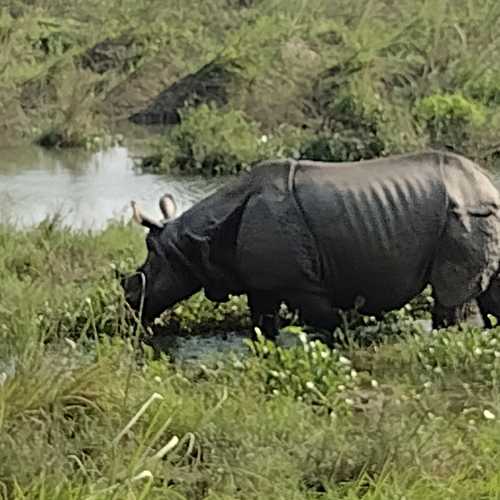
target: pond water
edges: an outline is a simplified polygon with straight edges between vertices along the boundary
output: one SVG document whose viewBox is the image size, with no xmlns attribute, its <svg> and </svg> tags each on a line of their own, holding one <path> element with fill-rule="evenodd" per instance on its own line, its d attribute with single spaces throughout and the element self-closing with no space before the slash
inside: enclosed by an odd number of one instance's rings
<svg viewBox="0 0 500 500">
<path fill-rule="evenodd" d="M 12 222 L 22 227 L 38 223 L 48 217 L 59 213 L 64 224 L 77 229 L 100 229 L 113 219 L 128 219 L 131 215 L 130 202 L 133 198 L 139 203 L 144 212 L 159 219 L 158 198 L 166 192 L 173 194 L 177 201 L 179 212 L 184 211 L 197 201 L 213 192 L 223 180 L 209 179 L 202 177 L 148 174 L 140 173 L 134 165 L 133 153 L 124 147 L 114 147 L 100 152 L 72 151 L 47 151 L 34 146 L 0 148 L 0 220 Z"/>
</svg>

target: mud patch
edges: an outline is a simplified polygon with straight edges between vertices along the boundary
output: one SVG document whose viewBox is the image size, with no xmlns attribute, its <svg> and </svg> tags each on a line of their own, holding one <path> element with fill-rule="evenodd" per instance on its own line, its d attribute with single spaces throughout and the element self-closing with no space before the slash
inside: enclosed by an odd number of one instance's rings
<svg viewBox="0 0 500 500">
<path fill-rule="evenodd" d="M 174 362 L 180 364 L 187 363 L 206 364 L 214 364 L 234 359 L 242 359 L 250 354 L 250 350 L 247 344 L 249 338 L 249 334 L 245 332 L 230 332 L 228 333 L 220 333 L 208 335 L 201 335 L 181 337 L 164 336 L 154 338 L 151 343 L 154 349 L 159 352 L 163 352 L 169 356 Z M 284 348 L 289 348 L 300 344 L 297 335 L 282 331 L 279 335 L 276 341 L 277 345 Z"/>
</svg>

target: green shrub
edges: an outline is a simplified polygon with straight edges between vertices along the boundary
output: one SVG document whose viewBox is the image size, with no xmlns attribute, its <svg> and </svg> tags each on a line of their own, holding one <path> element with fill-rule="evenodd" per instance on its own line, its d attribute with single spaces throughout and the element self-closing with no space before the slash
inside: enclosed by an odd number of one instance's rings
<svg viewBox="0 0 500 500">
<path fill-rule="evenodd" d="M 261 141 L 261 134 L 257 124 L 248 120 L 243 112 L 238 110 L 225 110 L 209 105 L 203 104 L 195 109 L 186 109 L 182 116 L 181 123 L 169 131 L 165 140 L 161 144 L 156 168 L 169 171 L 174 170 L 215 175 L 220 174 L 233 174 L 249 168 L 250 164 L 264 157 L 266 148 L 265 143 Z"/>
<path fill-rule="evenodd" d="M 282 124 L 270 133 L 262 136 L 260 141 L 265 141 L 267 153 L 267 157 L 280 158 L 291 158 L 298 159 L 304 157 L 303 152 L 306 145 L 314 139 L 315 135 L 313 131 L 309 129 L 286 124 Z"/>
<path fill-rule="evenodd" d="M 369 113 L 363 110 L 361 105 L 355 103 L 354 97 L 349 95 L 337 100 L 331 107 L 325 125 L 326 131 L 316 134 L 312 129 L 285 124 L 266 134 L 261 132 L 258 125 L 247 118 L 243 112 L 235 110 L 227 110 L 203 104 L 195 109 L 187 109 L 180 124 L 174 127 L 160 143 L 155 154 L 144 159 L 141 166 L 145 169 L 188 172 L 198 172 L 209 175 L 232 174 L 249 169 L 251 165 L 262 159 L 275 158 L 300 158 L 327 161 L 353 161 L 378 157 L 384 152 L 385 145 L 378 132 L 378 120 L 382 120 L 375 112 Z"/>
<path fill-rule="evenodd" d="M 378 157 L 384 150 L 384 144 L 375 136 L 368 138 L 360 139 L 355 133 L 347 134 L 337 133 L 323 133 L 311 139 L 302 145 L 300 150 L 302 158 L 306 159 L 322 161 L 341 162 L 356 161 Z"/>
<path fill-rule="evenodd" d="M 473 131 L 483 125 L 486 119 L 486 113 L 481 104 L 468 99 L 459 93 L 454 94 L 436 94 L 422 99 L 416 103 L 415 110 L 416 116 L 425 126 L 429 135 L 431 143 L 435 146 L 446 146 L 456 149 L 460 149 L 468 139 Z"/>
<path fill-rule="evenodd" d="M 323 131 L 319 134 L 310 138 L 301 147 L 301 156 L 307 159 L 338 162 L 347 161 L 356 161 L 380 156 L 384 150 L 384 143 L 379 135 L 378 128 L 381 117 L 377 112 L 367 112 L 363 107 L 362 103 L 356 102 L 354 95 L 343 95 L 332 102 L 325 113 Z"/>
<path fill-rule="evenodd" d="M 472 79 L 465 84 L 465 93 L 473 99 L 482 103 L 488 106 L 498 106 L 500 103 L 500 73 L 496 68 L 487 70 L 479 77 Z"/>
</svg>

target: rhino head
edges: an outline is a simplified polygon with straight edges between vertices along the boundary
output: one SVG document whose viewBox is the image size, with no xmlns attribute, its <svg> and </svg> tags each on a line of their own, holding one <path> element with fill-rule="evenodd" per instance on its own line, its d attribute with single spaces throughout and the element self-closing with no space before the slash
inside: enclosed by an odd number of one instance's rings
<svg viewBox="0 0 500 500">
<path fill-rule="evenodd" d="M 201 286 L 197 279 L 188 270 L 180 258 L 170 251 L 169 239 L 175 239 L 174 221 L 176 214 L 176 205 L 172 195 L 166 194 L 160 199 L 159 206 L 164 217 L 162 221 L 157 221 L 142 214 L 134 201 L 131 203 L 133 211 L 133 217 L 136 222 L 149 229 L 146 239 L 147 255 L 145 262 L 131 275 L 121 278 L 121 283 L 127 303 L 143 322 L 149 323 L 171 306 L 196 292 Z"/>
</svg>

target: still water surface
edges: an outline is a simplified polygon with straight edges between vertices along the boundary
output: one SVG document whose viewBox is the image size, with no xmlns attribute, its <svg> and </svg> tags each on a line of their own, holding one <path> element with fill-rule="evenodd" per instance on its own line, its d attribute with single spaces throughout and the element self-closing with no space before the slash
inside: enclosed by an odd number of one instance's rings
<svg viewBox="0 0 500 500">
<path fill-rule="evenodd" d="M 60 213 L 65 224 L 77 229 L 99 229 L 112 219 L 127 219 L 131 217 L 130 200 L 135 199 L 146 213 L 156 218 L 160 218 L 157 201 L 164 192 L 171 192 L 177 200 L 179 212 L 184 211 L 197 201 L 213 192 L 223 180 L 170 175 L 142 174 L 134 166 L 133 155 L 126 147 L 115 147 L 95 153 L 80 151 L 48 151 L 32 146 L 0 148 L 0 220 L 8 220 L 22 226 L 29 226 L 55 214 Z"/>
</svg>

